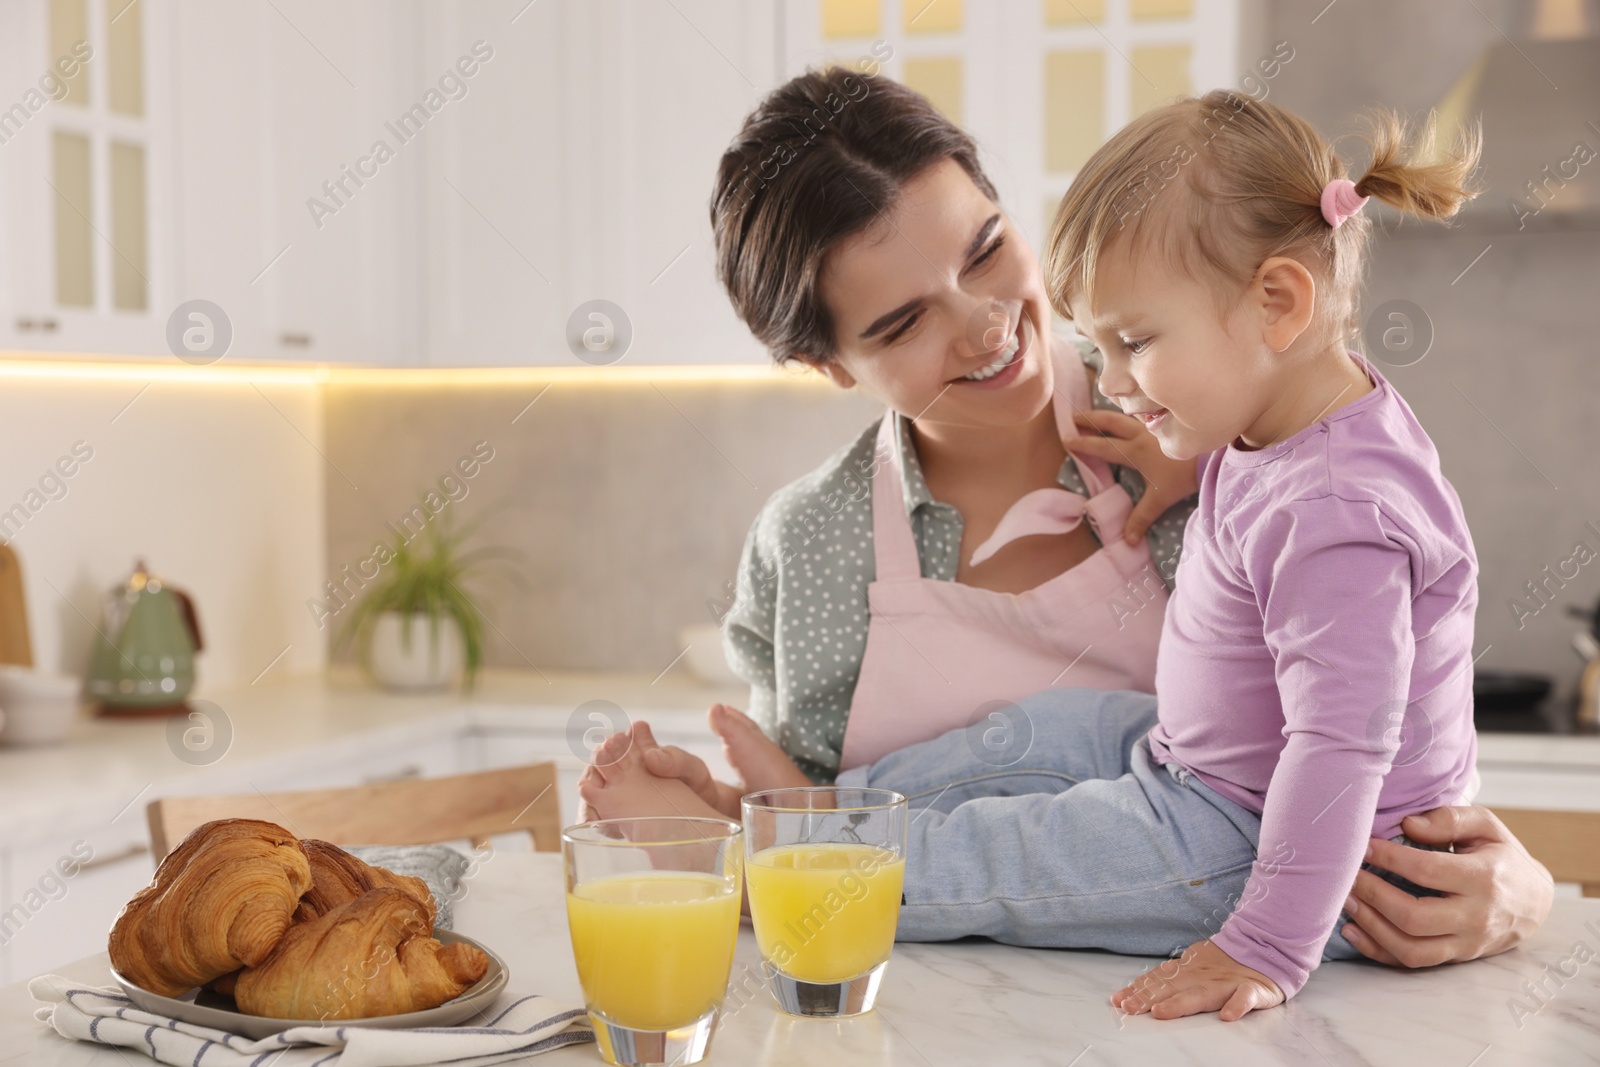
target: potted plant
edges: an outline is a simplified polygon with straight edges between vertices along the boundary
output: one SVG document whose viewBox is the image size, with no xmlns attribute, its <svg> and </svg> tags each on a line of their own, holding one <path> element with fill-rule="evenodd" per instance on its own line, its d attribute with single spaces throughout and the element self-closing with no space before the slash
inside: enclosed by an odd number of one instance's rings
<svg viewBox="0 0 1600 1067">
<path fill-rule="evenodd" d="M 337 634 L 336 649 L 354 642 L 358 659 L 369 676 L 385 687 L 402 690 L 447 689 L 459 680 L 470 689 L 482 660 L 484 616 L 467 589 L 487 567 L 511 554 L 506 549 L 489 547 L 463 549 L 477 524 L 455 531 L 447 519 L 435 519 L 420 534 L 409 537 L 397 530 L 377 579 L 371 584 Z"/>
</svg>

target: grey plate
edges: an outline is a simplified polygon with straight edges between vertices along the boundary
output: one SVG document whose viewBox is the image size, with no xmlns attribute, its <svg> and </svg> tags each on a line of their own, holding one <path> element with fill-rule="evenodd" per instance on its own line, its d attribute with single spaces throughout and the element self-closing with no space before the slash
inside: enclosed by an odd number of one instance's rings
<svg viewBox="0 0 1600 1067">
<path fill-rule="evenodd" d="M 296 1027 L 324 1026 L 396 1029 L 449 1026 L 464 1022 L 489 1009 L 508 983 L 509 971 L 504 961 L 485 946 L 468 937 L 446 930 L 435 930 L 433 936 L 443 943 L 463 942 L 482 950 L 489 957 L 489 967 L 483 978 L 456 998 L 434 1008 L 417 1012 L 350 1020 L 288 1020 L 249 1015 L 238 1011 L 231 999 L 197 989 L 172 998 L 157 995 L 141 989 L 113 970 L 112 975 L 135 1005 L 146 1011 L 197 1025 L 257 1039 L 266 1038 Z"/>
</svg>

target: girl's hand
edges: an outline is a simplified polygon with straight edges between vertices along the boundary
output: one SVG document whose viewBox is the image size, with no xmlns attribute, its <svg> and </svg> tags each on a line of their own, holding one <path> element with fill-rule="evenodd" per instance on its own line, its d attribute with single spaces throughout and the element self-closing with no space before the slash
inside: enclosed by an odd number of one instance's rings
<svg viewBox="0 0 1600 1067">
<path fill-rule="evenodd" d="M 1175 460 L 1165 455 L 1156 439 L 1137 418 L 1115 411 L 1093 409 L 1075 413 L 1074 422 L 1083 433 L 1065 444 L 1069 451 L 1101 459 L 1109 463 L 1132 467 L 1144 477 L 1147 489 L 1133 509 L 1126 526 L 1125 539 L 1129 544 L 1139 544 L 1151 524 L 1170 507 L 1198 491 L 1197 460 Z"/>
<path fill-rule="evenodd" d="M 1150 1012 L 1156 1019 L 1174 1019 L 1198 1013 L 1219 1011 L 1222 1021 L 1234 1021 L 1254 1010 L 1270 1008 L 1284 1002 L 1285 998 L 1278 986 L 1264 974 L 1238 963 L 1211 941 L 1205 940 L 1190 946 L 1179 959 L 1166 961 L 1111 996 L 1112 1005 L 1131 1016 Z"/>
<path fill-rule="evenodd" d="M 1403 820 L 1402 829 L 1412 840 L 1429 845 L 1455 844 L 1455 853 L 1437 852 L 1373 838 L 1367 859 L 1375 865 L 1425 887 L 1444 892 L 1442 897 L 1415 897 L 1368 871 L 1359 872 L 1345 911 L 1354 920 L 1340 931 L 1353 946 L 1373 960 L 1394 966 L 1421 967 L 1479 958 L 1512 949 L 1541 926 L 1550 911 L 1555 890 L 1548 870 L 1532 857 L 1493 813 L 1480 806 L 1445 807 Z"/>
</svg>

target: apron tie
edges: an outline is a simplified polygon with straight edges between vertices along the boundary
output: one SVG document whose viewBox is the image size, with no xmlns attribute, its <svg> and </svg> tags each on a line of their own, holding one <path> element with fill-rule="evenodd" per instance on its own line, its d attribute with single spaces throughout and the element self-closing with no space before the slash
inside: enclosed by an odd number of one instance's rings
<svg viewBox="0 0 1600 1067">
<path fill-rule="evenodd" d="M 1023 537 L 1044 534 L 1063 534 L 1078 528 L 1088 510 L 1089 501 L 1083 496 L 1061 488 L 1042 488 L 1030 492 L 1018 500 L 1007 512 L 996 527 L 994 533 L 974 551 L 969 562 L 971 566 L 978 566 L 1012 541 Z"/>
</svg>

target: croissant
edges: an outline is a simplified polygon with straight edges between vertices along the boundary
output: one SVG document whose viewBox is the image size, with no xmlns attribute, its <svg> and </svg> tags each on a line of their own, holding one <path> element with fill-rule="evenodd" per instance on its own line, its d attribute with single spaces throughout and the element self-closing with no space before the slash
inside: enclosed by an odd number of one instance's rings
<svg viewBox="0 0 1600 1067">
<path fill-rule="evenodd" d="M 444 945 L 431 937 L 427 910 L 410 894 L 388 886 L 376 888 L 309 921 L 293 925 L 267 958 L 241 972 L 233 990 L 238 1009 L 247 1014 L 299 1020 L 343 1020 L 426 1010 L 458 996 L 487 973 L 488 956 L 480 950 L 463 942 Z"/>
<path fill-rule="evenodd" d="M 385 869 L 370 865 L 341 848 L 318 839 L 301 839 L 311 865 L 312 887 L 302 898 L 294 916 L 295 923 L 306 922 L 358 897 L 370 889 L 385 886 L 396 888 L 412 896 L 426 909 L 429 933 L 437 919 L 437 905 L 425 881 L 417 877 L 399 875 Z"/>
<path fill-rule="evenodd" d="M 311 886 L 311 871 L 306 853 L 292 833 L 270 822 L 227 818 L 195 828 L 159 865 L 152 883 L 135 895 L 121 911 L 111 931 L 108 948 L 113 968 L 134 984 L 157 995 L 172 996 L 264 959 L 288 929 L 299 898 Z"/>
</svg>

